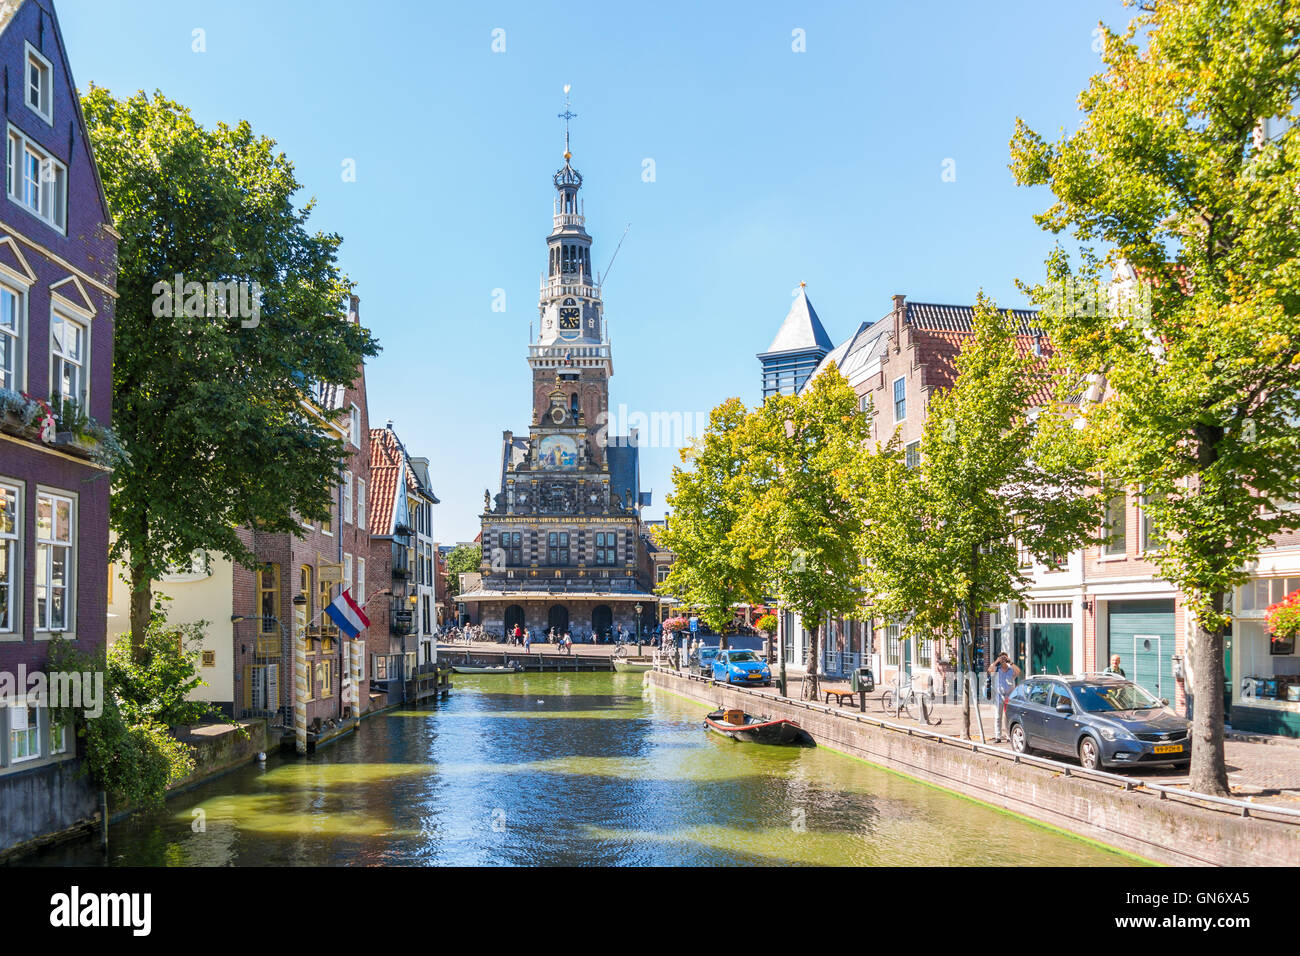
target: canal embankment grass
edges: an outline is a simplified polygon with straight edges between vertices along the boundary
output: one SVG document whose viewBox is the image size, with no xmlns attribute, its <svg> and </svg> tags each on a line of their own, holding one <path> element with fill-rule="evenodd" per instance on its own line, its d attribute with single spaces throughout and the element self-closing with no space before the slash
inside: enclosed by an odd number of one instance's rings
<svg viewBox="0 0 1300 956">
<path fill-rule="evenodd" d="M 1067 765 L 1048 760 L 1025 761 L 1008 754 L 978 749 L 935 733 L 925 733 L 809 703 L 703 682 L 660 670 L 647 673 L 649 685 L 710 707 L 735 707 L 795 720 L 822 746 L 952 793 L 1152 862 L 1188 866 L 1295 865 L 1300 862 L 1300 825 L 1246 816 L 1170 799 L 1139 784 L 1129 789 L 1089 779 Z"/>
</svg>

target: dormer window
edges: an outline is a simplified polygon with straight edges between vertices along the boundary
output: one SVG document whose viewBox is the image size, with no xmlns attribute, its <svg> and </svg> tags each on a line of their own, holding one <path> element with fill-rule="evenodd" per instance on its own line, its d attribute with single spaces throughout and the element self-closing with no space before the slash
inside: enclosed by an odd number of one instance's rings
<svg viewBox="0 0 1300 956">
<path fill-rule="evenodd" d="M 7 191 L 10 198 L 56 229 L 64 231 L 66 224 L 67 174 L 65 166 L 15 128 L 9 127 L 7 148 Z"/>
<path fill-rule="evenodd" d="M 52 71 L 50 62 L 28 43 L 26 47 L 27 56 L 26 65 L 26 104 L 46 122 L 52 124 Z"/>
</svg>

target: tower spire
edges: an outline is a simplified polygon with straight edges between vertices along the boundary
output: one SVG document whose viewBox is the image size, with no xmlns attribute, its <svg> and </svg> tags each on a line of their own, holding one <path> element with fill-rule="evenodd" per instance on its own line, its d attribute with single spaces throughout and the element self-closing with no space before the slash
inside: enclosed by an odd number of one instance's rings
<svg viewBox="0 0 1300 956">
<path fill-rule="evenodd" d="M 572 112 L 570 108 L 569 94 L 571 89 L 571 85 L 567 84 L 562 88 L 565 95 L 565 111 L 557 116 L 565 121 L 565 144 L 564 157 L 567 164 L 571 158 L 571 154 L 569 136 L 569 122 L 572 118 L 576 118 L 578 114 Z"/>
</svg>

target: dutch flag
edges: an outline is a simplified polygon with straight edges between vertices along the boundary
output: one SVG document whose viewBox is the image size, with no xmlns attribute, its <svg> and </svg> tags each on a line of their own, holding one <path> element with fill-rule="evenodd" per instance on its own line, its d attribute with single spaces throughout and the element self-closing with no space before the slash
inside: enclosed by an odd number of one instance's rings
<svg viewBox="0 0 1300 956">
<path fill-rule="evenodd" d="M 349 592 L 346 590 L 336 597 L 326 609 L 326 613 L 349 639 L 355 639 L 359 633 L 370 625 L 370 621 L 363 611 L 350 596 Z"/>
</svg>

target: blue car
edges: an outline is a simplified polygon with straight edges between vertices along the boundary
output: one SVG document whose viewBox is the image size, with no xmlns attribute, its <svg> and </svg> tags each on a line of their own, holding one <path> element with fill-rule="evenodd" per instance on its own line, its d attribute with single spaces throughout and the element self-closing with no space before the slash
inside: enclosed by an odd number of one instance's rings
<svg viewBox="0 0 1300 956">
<path fill-rule="evenodd" d="M 720 649 L 715 646 L 699 647 L 697 654 L 693 655 L 691 661 L 694 671 L 701 677 L 706 678 L 711 677 L 713 662 Z"/>
<path fill-rule="evenodd" d="M 719 652 L 713 661 L 712 672 L 713 680 L 730 684 L 742 684 L 771 686 L 772 680 L 769 666 L 750 650 L 729 650 Z"/>
</svg>

